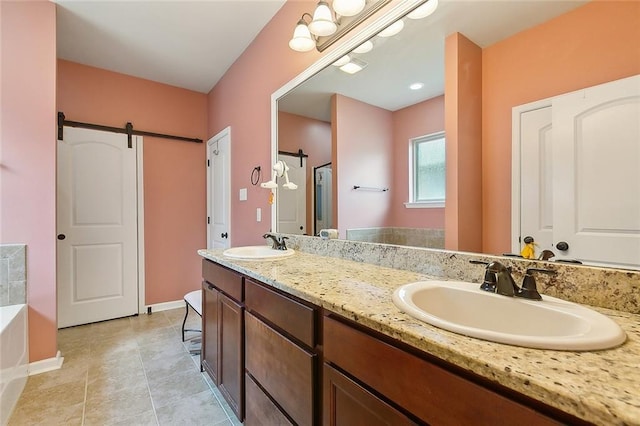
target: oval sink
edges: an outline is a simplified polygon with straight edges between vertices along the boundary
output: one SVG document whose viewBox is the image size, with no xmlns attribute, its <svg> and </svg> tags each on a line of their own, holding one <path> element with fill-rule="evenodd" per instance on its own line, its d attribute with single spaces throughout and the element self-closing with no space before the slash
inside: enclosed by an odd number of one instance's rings
<svg viewBox="0 0 640 426">
<path fill-rule="evenodd" d="M 269 246 L 264 245 L 262 246 L 248 246 L 229 248 L 223 252 L 223 256 L 241 260 L 274 260 L 289 257 L 294 255 L 295 251 L 291 249 L 283 250 L 278 250 L 274 249 Z"/>
<path fill-rule="evenodd" d="M 626 339 L 626 333 L 610 318 L 584 306 L 544 295 L 542 301 L 535 301 L 500 295 L 484 291 L 479 289 L 480 284 L 455 281 L 426 281 L 407 284 L 400 287 L 393 293 L 393 302 L 400 310 L 417 319 L 443 329 L 468 336 L 496 342 L 533 348 L 561 350 L 586 351 L 606 349 L 621 345 Z"/>
</svg>

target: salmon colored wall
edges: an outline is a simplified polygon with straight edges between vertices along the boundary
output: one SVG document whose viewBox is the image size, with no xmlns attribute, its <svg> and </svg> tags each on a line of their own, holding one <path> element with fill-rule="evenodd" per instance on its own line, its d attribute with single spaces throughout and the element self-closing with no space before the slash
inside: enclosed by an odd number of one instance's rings
<svg viewBox="0 0 640 426">
<path fill-rule="evenodd" d="M 510 251 L 511 213 L 511 121 L 512 107 L 537 100 L 626 77 L 640 73 L 640 1 L 593 1 L 564 15 L 484 49 L 482 61 L 483 65 L 483 214 L 484 252 L 499 253 Z"/>
<path fill-rule="evenodd" d="M 304 153 L 308 155 L 307 162 L 307 168 L 306 185 L 307 191 L 306 210 L 307 214 L 306 229 L 309 234 L 313 233 L 312 212 L 313 206 L 312 202 L 313 192 L 313 168 L 326 164 L 331 162 L 331 124 L 326 122 L 280 111 L 278 114 L 278 145 L 280 151 L 297 152 L 301 148 Z"/>
<path fill-rule="evenodd" d="M 444 131 L 444 96 L 442 95 L 397 111 L 393 112 L 393 175 L 391 217 L 391 226 L 440 229 L 444 229 L 444 208 L 408 209 L 403 204 L 409 200 L 409 162 L 408 157 L 410 149 L 410 139 Z"/>
<path fill-rule="evenodd" d="M 480 48 L 460 33 L 454 33 L 445 39 L 445 120 L 446 142 L 446 192 L 445 215 L 445 249 L 478 252 L 482 250 L 482 188 L 481 184 L 482 168 L 482 52 Z"/>
<path fill-rule="evenodd" d="M 55 357 L 57 350 L 56 274 L 56 207 L 55 191 L 56 173 L 55 114 L 56 94 L 55 90 L 56 68 L 56 19 L 55 4 L 51 2 L 4 2 L 0 3 L 1 29 L 1 120 L 0 197 L 0 243 L 19 243 L 27 245 L 27 300 L 29 307 L 29 353 L 31 362 Z"/>
<path fill-rule="evenodd" d="M 206 247 L 206 145 L 144 136 L 143 141 L 145 262 L 145 304 L 151 304 L 179 300 L 188 292 L 199 288 L 201 280 L 201 263 L 196 249 Z M 206 139 L 206 94 L 199 93 L 59 59 L 58 64 L 58 110 L 64 112 L 68 120 L 122 127 L 128 122 L 132 122 L 134 129 Z"/>
<path fill-rule="evenodd" d="M 335 142 L 333 147 L 333 165 L 334 181 L 334 192 L 337 196 L 337 227 L 341 238 L 346 238 L 346 229 L 355 228 L 388 226 L 392 199 L 391 192 L 357 191 L 353 189 L 353 185 L 378 188 L 391 188 L 393 171 L 393 121 L 391 112 L 338 94 L 333 96 L 334 101 L 332 125 L 335 129 Z"/>
<path fill-rule="evenodd" d="M 232 246 L 237 246 L 264 243 L 261 235 L 270 230 L 271 217 L 268 190 L 250 184 L 251 171 L 258 165 L 264 170 L 271 170 L 270 95 L 318 59 L 320 54 L 314 51 L 303 53 L 293 51 L 288 46 L 295 24 L 303 13 L 314 10 L 314 1 L 288 1 L 229 69 L 208 95 L 208 136 L 214 135 L 226 127 L 231 125 L 231 194 L 237 194 L 240 188 L 248 188 L 248 200 L 240 202 L 236 196 L 231 199 L 231 229 L 229 237 Z M 262 208 L 262 222 L 256 222 L 256 211 L 258 207 Z"/>
</svg>

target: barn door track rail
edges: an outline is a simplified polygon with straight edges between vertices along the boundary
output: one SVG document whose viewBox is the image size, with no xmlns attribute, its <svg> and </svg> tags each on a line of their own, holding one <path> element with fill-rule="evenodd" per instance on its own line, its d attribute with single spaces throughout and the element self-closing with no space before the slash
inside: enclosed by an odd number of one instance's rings
<svg viewBox="0 0 640 426">
<path fill-rule="evenodd" d="M 203 143 L 202 139 L 171 135 L 145 131 L 138 130 L 134 130 L 131 122 L 127 122 L 124 128 L 120 128 L 116 127 L 66 120 L 65 116 L 63 112 L 58 112 L 58 129 L 57 140 L 63 140 L 64 132 L 63 127 L 66 126 L 113 132 L 123 134 L 127 134 L 128 138 L 128 147 L 132 149 L 132 136 L 134 135 L 155 137 L 169 139 L 199 143 Z"/>
</svg>

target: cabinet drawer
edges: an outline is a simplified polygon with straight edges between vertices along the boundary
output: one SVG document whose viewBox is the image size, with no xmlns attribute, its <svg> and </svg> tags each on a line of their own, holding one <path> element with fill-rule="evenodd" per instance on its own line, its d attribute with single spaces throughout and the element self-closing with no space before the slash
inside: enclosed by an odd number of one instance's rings
<svg viewBox="0 0 640 426">
<path fill-rule="evenodd" d="M 212 284 L 235 300 L 242 302 L 244 294 L 243 287 L 243 276 L 222 266 L 218 265 L 211 261 L 203 258 L 203 278 L 208 282 Z"/>
<path fill-rule="evenodd" d="M 246 388 L 246 412 L 244 426 L 261 425 L 269 425 L 290 426 L 292 424 L 279 409 L 264 393 L 252 379 L 248 374 L 245 378 Z"/>
<path fill-rule="evenodd" d="M 250 280 L 246 278 L 245 295 L 247 308 L 302 342 L 311 348 L 315 346 L 315 312 L 314 308 L 302 304 Z"/>
<path fill-rule="evenodd" d="M 426 422 L 437 425 L 462 424 L 526 424 L 547 425 L 559 423 L 532 409 L 459 376 L 425 360 L 362 332 L 330 317 L 324 317 L 323 328 L 323 341 L 325 362 L 331 362 Z"/>
<path fill-rule="evenodd" d="M 245 348 L 246 370 L 261 386 L 282 408 L 297 425 L 312 425 L 314 418 L 314 376 L 316 356 L 309 353 L 249 313 L 245 311 L 245 331 L 246 343 Z"/>
</svg>

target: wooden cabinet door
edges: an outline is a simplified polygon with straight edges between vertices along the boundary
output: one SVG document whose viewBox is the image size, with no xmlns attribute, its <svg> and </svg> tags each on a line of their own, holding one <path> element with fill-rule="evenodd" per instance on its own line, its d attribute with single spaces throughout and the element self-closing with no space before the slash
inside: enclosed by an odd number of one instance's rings
<svg viewBox="0 0 640 426">
<path fill-rule="evenodd" d="M 246 410 L 244 424 L 246 426 L 272 425 L 285 426 L 292 426 L 294 425 L 252 379 L 248 374 L 245 377 L 246 401 Z"/>
<path fill-rule="evenodd" d="M 328 426 L 378 426 L 413 425 L 417 424 L 411 420 L 402 413 L 358 384 L 336 370 L 326 363 L 323 368 L 323 384 L 324 400 L 323 425 Z"/>
<path fill-rule="evenodd" d="M 209 375 L 215 384 L 219 385 L 219 337 L 219 315 L 218 311 L 219 297 L 219 292 L 209 282 L 203 281 L 203 326 L 202 339 L 201 362 L 202 367 Z"/>
<path fill-rule="evenodd" d="M 242 422 L 244 415 L 244 339 L 243 331 L 244 327 L 243 316 L 244 307 L 220 292 L 218 305 L 219 313 L 219 332 L 220 346 L 219 381 L 218 386 L 221 392 L 238 418 Z"/>
</svg>

